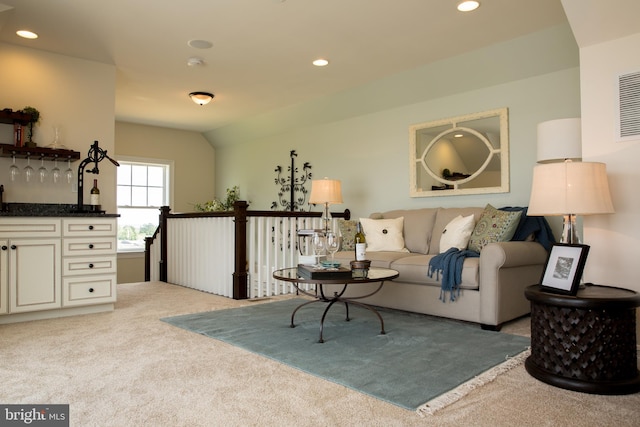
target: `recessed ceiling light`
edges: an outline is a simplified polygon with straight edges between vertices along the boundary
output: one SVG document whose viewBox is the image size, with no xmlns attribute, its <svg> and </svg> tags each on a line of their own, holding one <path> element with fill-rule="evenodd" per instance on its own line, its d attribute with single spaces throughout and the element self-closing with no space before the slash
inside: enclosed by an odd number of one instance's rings
<svg viewBox="0 0 640 427">
<path fill-rule="evenodd" d="M 469 0 L 465 1 L 462 1 L 462 2 L 458 4 L 457 9 L 462 12 L 467 12 L 472 11 L 476 9 L 480 6 L 480 2 L 473 0 Z"/>
<path fill-rule="evenodd" d="M 38 35 L 36 33 L 26 30 L 19 30 L 15 33 L 19 36 L 28 39 L 34 39 L 38 38 Z"/>
<path fill-rule="evenodd" d="M 201 40 L 196 39 L 188 41 L 188 45 L 191 47 L 199 49 L 208 49 L 212 47 L 214 45 L 210 42 L 205 40 Z"/>
<path fill-rule="evenodd" d="M 320 67 L 321 67 L 325 66 L 329 64 L 329 61 L 325 59 L 317 59 L 313 61 L 313 65 Z"/>
</svg>

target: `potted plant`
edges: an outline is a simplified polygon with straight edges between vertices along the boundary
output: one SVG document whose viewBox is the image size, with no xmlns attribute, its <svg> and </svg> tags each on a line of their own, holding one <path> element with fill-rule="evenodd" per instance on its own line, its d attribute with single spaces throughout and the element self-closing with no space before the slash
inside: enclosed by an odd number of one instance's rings
<svg viewBox="0 0 640 427">
<path fill-rule="evenodd" d="M 28 131 L 27 140 L 25 145 L 28 147 L 35 147 L 37 144 L 33 140 L 34 125 L 39 121 L 40 115 L 39 111 L 33 107 L 28 106 L 23 108 L 22 112 L 31 115 L 31 119 L 28 125 Z"/>
</svg>

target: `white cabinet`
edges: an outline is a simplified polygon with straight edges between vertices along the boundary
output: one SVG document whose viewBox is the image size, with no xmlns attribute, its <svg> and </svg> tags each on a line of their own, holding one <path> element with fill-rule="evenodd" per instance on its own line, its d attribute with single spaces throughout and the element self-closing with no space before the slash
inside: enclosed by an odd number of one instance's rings
<svg viewBox="0 0 640 427">
<path fill-rule="evenodd" d="M 117 257 L 117 227 L 116 218 L 51 218 L 7 217 L 0 219 L 0 323 L 19 321 L 111 310 L 116 299 Z"/>
<path fill-rule="evenodd" d="M 116 219 L 87 217 L 85 218 L 63 219 L 63 255 L 62 264 L 63 286 L 63 306 L 75 306 L 100 303 L 116 302 L 117 264 L 116 254 L 117 250 L 116 236 L 117 232 Z"/>
<path fill-rule="evenodd" d="M 9 249 L 9 312 L 16 313 L 61 308 L 61 298 L 60 249 L 60 239 L 28 239 L 9 239 L 8 243 Z"/>
<path fill-rule="evenodd" d="M 0 248 L 2 255 L 0 261 L 0 313 L 19 313 L 54 309 L 61 308 L 61 272 L 60 268 L 61 258 L 61 223 L 58 219 L 8 218 L 0 221 L 0 235 L 1 241 Z"/>
</svg>

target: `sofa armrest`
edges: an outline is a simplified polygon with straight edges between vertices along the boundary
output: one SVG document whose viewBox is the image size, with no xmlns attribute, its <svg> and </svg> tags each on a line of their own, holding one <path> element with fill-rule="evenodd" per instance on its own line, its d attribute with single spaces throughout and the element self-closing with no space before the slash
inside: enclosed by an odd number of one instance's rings
<svg viewBox="0 0 640 427">
<path fill-rule="evenodd" d="M 480 268 L 486 268 L 495 269 L 503 267 L 513 267 L 527 265 L 545 264 L 547 257 L 547 252 L 542 245 L 536 242 L 512 241 L 505 242 L 491 243 L 486 245 L 482 250 L 480 258 Z"/>
<path fill-rule="evenodd" d="M 482 249 L 479 262 L 480 308 L 480 316 L 482 325 L 498 326 L 507 320 L 527 314 L 530 310 L 530 304 L 524 296 L 524 289 L 528 286 L 539 282 L 548 254 L 542 245 L 536 242 L 508 241 L 510 242 L 490 243 Z"/>
</svg>

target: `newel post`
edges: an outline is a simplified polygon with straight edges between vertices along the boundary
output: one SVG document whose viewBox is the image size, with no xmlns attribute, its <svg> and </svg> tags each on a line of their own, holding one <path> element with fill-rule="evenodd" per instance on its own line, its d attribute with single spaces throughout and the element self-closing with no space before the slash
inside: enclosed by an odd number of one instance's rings
<svg viewBox="0 0 640 427">
<path fill-rule="evenodd" d="M 248 299 L 248 279 L 247 256 L 247 213 L 248 203 L 245 201 L 235 201 L 234 206 L 235 238 L 235 251 L 233 281 L 233 299 Z"/>
<path fill-rule="evenodd" d="M 167 283 L 167 239 L 168 235 L 167 228 L 167 217 L 171 209 L 169 206 L 163 206 L 160 208 L 160 212 L 159 224 L 161 231 L 161 240 L 160 238 L 161 245 L 159 267 L 160 268 L 159 275 L 159 280 Z"/>
</svg>

